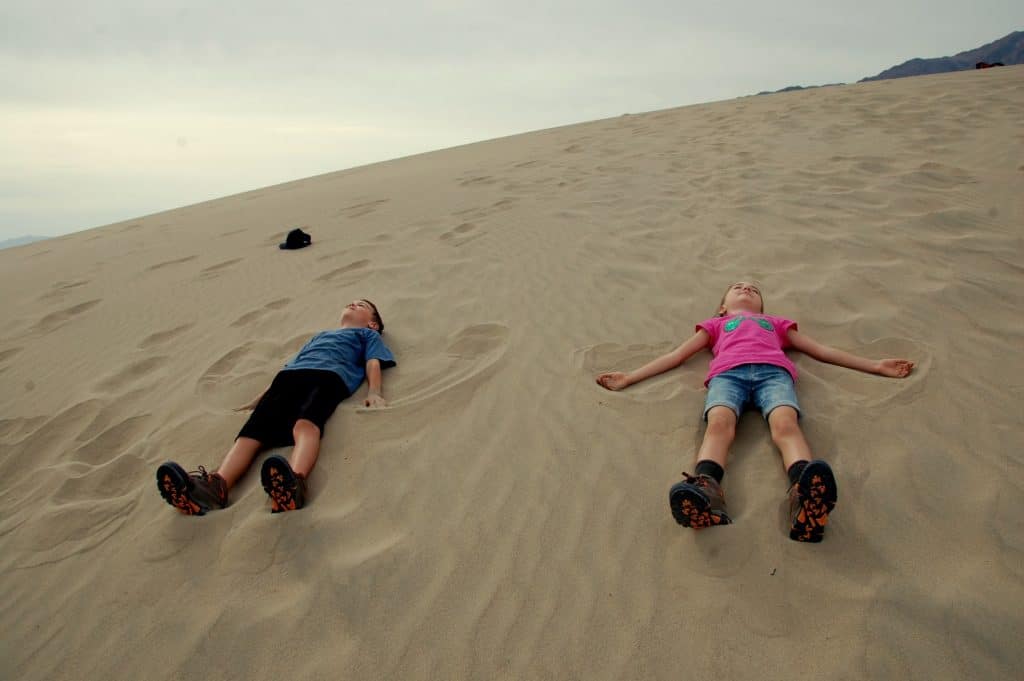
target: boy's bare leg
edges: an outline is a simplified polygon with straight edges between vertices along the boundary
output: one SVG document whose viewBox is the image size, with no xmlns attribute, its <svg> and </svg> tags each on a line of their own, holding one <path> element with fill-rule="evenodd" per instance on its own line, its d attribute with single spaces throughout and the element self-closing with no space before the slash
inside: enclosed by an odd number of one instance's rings
<svg viewBox="0 0 1024 681">
<path fill-rule="evenodd" d="M 708 460 L 713 461 L 724 468 L 726 463 L 729 448 L 734 440 L 737 421 L 737 416 L 731 408 L 724 406 L 715 406 L 708 411 L 707 426 L 702 443 L 697 456 L 697 461 Z"/>
<path fill-rule="evenodd" d="M 295 474 L 304 478 L 308 476 L 317 461 L 320 446 L 321 430 L 312 422 L 305 419 L 298 419 L 293 429 L 293 436 L 295 444 L 290 461 L 290 465 Z"/>
<path fill-rule="evenodd" d="M 229 489 L 234 486 L 241 477 L 248 469 L 262 445 L 259 441 L 246 437 L 238 437 L 216 472 L 224 479 Z"/>
<path fill-rule="evenodd" d="M 771 411 L 768 418 L 772 440 L 779 449 L 782 456 L 784 468 L 788 471 L 792 464 L 800 460 L 809 461 L 814 458 L 800 427 L 796 410 L 787 406 L 780 406 Z"/>
</svg>

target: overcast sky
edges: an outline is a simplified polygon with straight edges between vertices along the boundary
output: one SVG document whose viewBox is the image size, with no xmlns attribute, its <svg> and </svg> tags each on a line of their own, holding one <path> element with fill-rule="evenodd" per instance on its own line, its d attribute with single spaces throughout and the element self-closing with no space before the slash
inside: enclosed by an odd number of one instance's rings
<svg viewBox="0 0 1024 681">
<path fill-rule="evenodd" d="M 26 234 L 57 235 L 325 172 L 484 139 L 588 120 L 735 97 L 794 84 L 850 83 L 916 56 L 946 56 L 995 40 L 1024 26 L 1020 0 L 915 0 L 691 2 L 687 0 L 566 1 L 549 3 L 477 1 L 233 1 L 157 2 L 152 0 L 0 1 L 0 240 Z"/>
</svg>

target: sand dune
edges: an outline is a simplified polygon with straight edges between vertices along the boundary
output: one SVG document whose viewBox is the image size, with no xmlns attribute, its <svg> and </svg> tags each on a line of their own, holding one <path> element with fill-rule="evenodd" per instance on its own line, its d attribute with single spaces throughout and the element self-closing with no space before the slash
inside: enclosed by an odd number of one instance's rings
<svg viewBox="0 0 1024 681">
<path fill-rule="evenodd" d="M 0 491 L 3 679 L 1001 679 L 1019 677 L 1024 581 L 1022 411 L 1024 155 L 1024 66 L 740 99 L 616 118 L 500 139 L 301 180 L 0 252 Z M 712 312 L 726 283 L 748 274 L 763 280 L 769 312 L 794 318 L 816 339 L 867 356 L 908 356 L 919 363 L 912 377 L 898 382 L 797 358 L 807 437 L 837 471 L 841 499 L 822 545 L 789 542 L 784 530 L 785 475 L 758 414 L 743 417 L 725 484 L 734 526 L 695 533 L 674 524 L 666 496 L 698 445 L 707 355 L 621 393 L 605 392 L 592 381 L 597 371 L 633 368 L 676 344 Z M 214 467 L 245 419 L 231 410 L 253 396 L 313 332 L 334 326 L 344 304 L 361 295 L 379 303 L 400 366 L 384 375 L 389 409 L 367 411 L 356 398 L 341 405 L 328 427 L 306 510 L 273 516 L 255 473 L 242 480 L 228 508 L 200 519 L 178 516 L 155 492 L 154 468 L 166 458 Z M 296 225 L 314 235 L 310 249 L 284 253 L 275 246 Z"/>
</svg>

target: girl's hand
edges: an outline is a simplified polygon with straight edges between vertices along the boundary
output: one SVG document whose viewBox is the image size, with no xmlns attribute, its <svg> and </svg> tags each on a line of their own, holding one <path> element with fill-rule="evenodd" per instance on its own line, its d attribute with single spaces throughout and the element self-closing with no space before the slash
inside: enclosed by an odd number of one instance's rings
<svg viewBox="0 0 1024 681">
<path fill-rule="evenodd" d="M 597 383 L 606 389 L 613 391 L 618 391 L 630 385 L 626 374 L 621 372 L 607 372 L 599 375 L 596 379 Z"/>
<path fill-rule="evenodd" d="M 878 362 L 878 369 L 877 373 L 884 376 L 896 378 L 903 378 L 909 375 L 912 371 L 915 365 L 913 361 L 902 359 L 883 359 Z"/>
<path fill-rule="evenodd" d="M 364 400 L 364 406 L 374 408 L 386 407 L 387 403 L 381 395 L 374 393 L 370 393 Z"/>
</svg>

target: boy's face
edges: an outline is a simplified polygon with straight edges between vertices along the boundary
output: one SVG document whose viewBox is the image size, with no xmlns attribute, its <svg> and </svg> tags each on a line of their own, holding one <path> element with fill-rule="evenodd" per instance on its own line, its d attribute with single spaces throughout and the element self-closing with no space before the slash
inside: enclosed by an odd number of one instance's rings
<svg viewBox="0 0 1024 681">
<path fill-rule="evenodd" d="M 763 311 L 763 302 L 759 287 L 753 282 L 740 281 L 733 284 L 725 294 L 720 312 L 730 313 L 741 312 L 754 312 L 759 313 Z"/>
<path fill-rule="evenodd" d="M 378 325 L 374 319 L 374 312 L 372 306 L 364 300 L 358 299 L 346 305 L 341 317 L 341 323 L 353 326 L 377 329 Z"/>
</svg>

